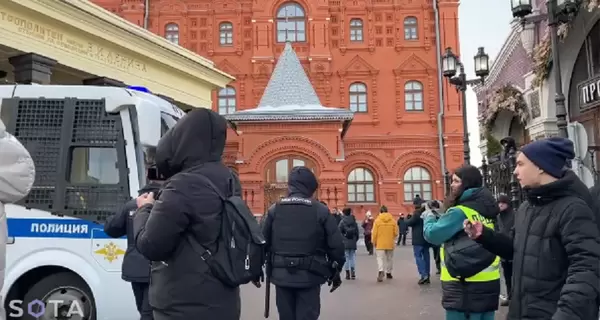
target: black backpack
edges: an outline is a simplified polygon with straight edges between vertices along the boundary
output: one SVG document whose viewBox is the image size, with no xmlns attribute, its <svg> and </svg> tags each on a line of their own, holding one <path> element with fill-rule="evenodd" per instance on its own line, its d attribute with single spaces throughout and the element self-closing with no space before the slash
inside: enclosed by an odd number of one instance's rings
<svg viewBox="0 0 600 320">
<path fill-rule="evenodd" d="M 223 202 L 222 218 L 220 235 L 218 239 L 216 252 L 212 252 L 200 244 L 192 234 L 188 234 L 188 239 L 192 247 L 208 265 L 212 274 L 228 287 L 234 288 L 258 279 L 262 273 L 262 269 L 265 259 L 265 252 L 264 247 L 266 242 L 264 238 L 260 227 L 256 219 L 243 199 L 239 196 L 234 194 L 233 176 L 230 180 L 230 196 L 225 197 L 209 179 L 204 177 L 208 184 L 219 196 Z"/>
<path fill-rule="evenodd" d="M 358 233 L 358 229 L 356 223 L 350 223 L 344 227 L 344 232 L 345 230 L 344 236 L 348 239 L 353 239 L 357 237 Z"/>
</svg>

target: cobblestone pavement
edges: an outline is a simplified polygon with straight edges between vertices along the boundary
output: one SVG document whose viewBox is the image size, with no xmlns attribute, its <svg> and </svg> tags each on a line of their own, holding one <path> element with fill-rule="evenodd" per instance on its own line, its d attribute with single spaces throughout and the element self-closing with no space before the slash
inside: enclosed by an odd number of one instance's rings
<svg viewBox="0 0 600 320">
<path fill-rule="evenodd" d="M 431 320 L 444 319 L 444 313 L 440 303 L 441 299 L 441 286 L 438 276 L 432 275 L 432 283 L 428 286 L 421 286 L 417 285 L 418 277 L 411 246 L 398 247 L 395 252 L 394 280 L 385 280 L 382 284 L 376 282 L 377 267 L 375 257 L 367 255 L 364 247 L 359 247 L 357 254 L 357 280 L 345 280 L 341 287 L 334 293 L 329 293 L 327 285 L 323 287 L 322 296 L 322 310 L 320 319 L 329 320 L 343 319 L 348 320 Z M 242 288 L 242 320 L 258 320 L 263 319 L 264 295 L 264 288 L 258 289 L 248 284 Z M 272 288 L 271 309 L 271 315 L 269 319 L 278 319 L 274 296 L 274 288 Z M 505 320 L 506 308 L 502 306 L 500 312 L 495 318 L 499 320 Z"/>
</svg>

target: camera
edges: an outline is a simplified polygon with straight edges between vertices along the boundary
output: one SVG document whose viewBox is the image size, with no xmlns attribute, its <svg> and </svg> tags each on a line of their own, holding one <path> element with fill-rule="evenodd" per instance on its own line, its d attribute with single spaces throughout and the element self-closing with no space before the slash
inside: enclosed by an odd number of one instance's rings
<svg viewBox="0 0 600 320">
<path fill-rule="evenodd" d="M 151 181 L 162 181 L 166 180 L 165 176 L 160 173 L 156 166 L 152 166 L 152 167 L 147 168 L 147 179 Z"/>
</svg>

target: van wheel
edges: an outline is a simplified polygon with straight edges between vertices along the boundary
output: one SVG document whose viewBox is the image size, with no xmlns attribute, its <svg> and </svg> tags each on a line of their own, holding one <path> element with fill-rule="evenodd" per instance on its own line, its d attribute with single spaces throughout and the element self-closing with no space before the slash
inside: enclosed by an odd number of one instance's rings
<svg viewBox="0 0 600 320">
<path fill-rule="evenodd" d="M 24 315 L 21 320 L 95 320 L 96 318 L 94 298 L 90 289 L 86 283 L 80 277 L 73 273 L 67 272 L 61 272 L 45 277 L 31 287 L 24 297 L 22 306 Z M 33 303 L 31 308 L 28 307 L 30 303 Z M 35 303 L 35 299 L 42 302 Z"/>
</svg>

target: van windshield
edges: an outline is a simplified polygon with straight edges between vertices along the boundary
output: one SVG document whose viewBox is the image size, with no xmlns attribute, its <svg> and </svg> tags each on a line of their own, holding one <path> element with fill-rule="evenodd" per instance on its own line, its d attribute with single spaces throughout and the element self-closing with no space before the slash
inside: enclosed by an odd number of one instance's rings
<svg viewBox="0 0 600 320">
<path fill-rule="evenodd" d="M 161 137 L 164 136 L 169 129 L 173 128 L 179 119 L 179 118 L 164 112 L 161 112 Z"/>
</svg>

